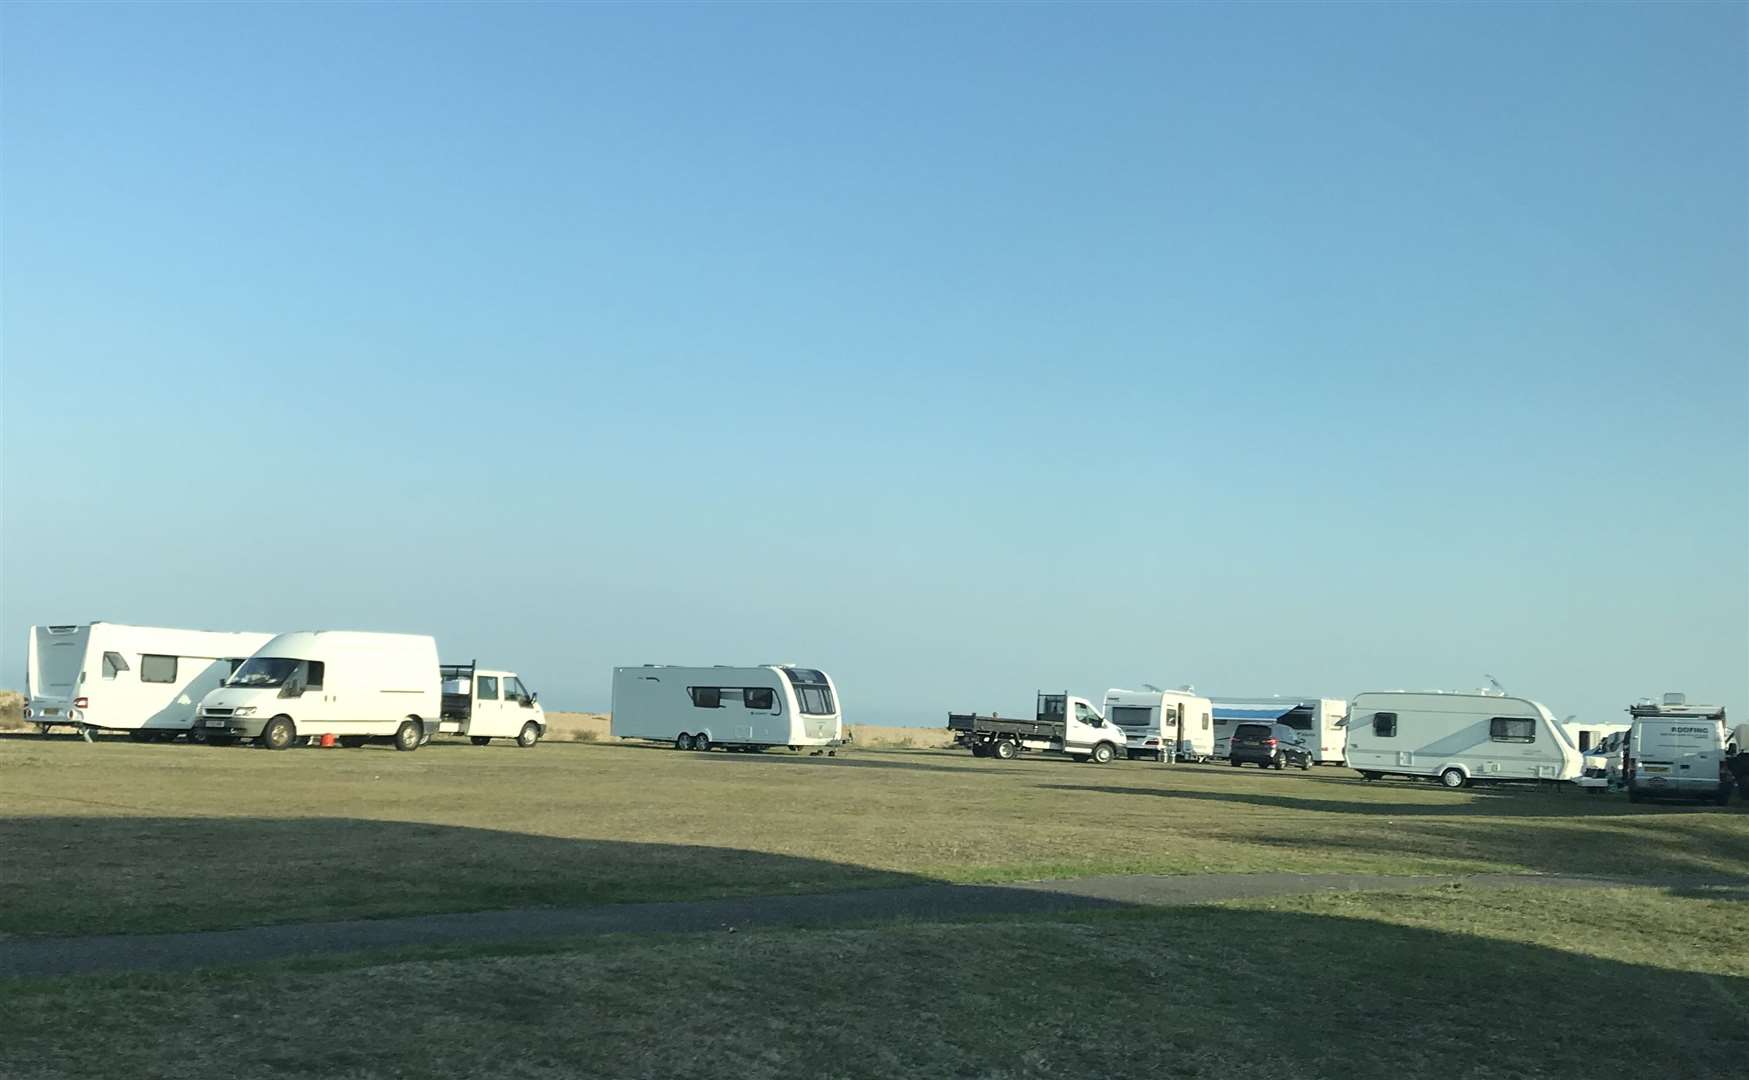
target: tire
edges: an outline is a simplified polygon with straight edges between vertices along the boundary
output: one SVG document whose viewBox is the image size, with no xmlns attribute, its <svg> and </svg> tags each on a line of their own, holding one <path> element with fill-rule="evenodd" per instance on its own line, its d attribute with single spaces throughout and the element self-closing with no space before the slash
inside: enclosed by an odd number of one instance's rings
<svg viewBox="0 0 1749 1080">
<path fill-rule="evenodd" d="M 411 752 L 417 749 L 422 743 L 424 736 L 421 724 L 413 720 L 409 719 L 402 722 L 393 736 L 395 748 L 399 751 L 406 752 Z"/>
<path fill-rule="evenodd" d="M 674 748 L 681 751 L 689 751 L 693 749 L 693 743 L 691 734 L 683 732 L 676 736 Z"/>
<path fill-rule="evenodd" d="M 269 720 L 258 739 L 259 744 L 270 750 L 284 750 L 294 745 L 297 739 L 295 724 L 287 716 L 277 716 Z"/>
<path fill-rule="evenodd" d="M 155 733 L 144 730 L 132 730 L 128 732 L 129 740 L 136 743 L 147 743 L 157 741 Z"/>
<path fill-rule="evenodd" d="M 1309 771 L 1311 767 L 1311 760 L 1308 758 L 1299 765 L 1300 771 Z"/>
<path fill-rule="evenodd" d="M 1237 768 L 1241 766 L 1241 763 L 1235 759 L 1229 758 L 1229 764 L 1233 767 Z"/>
<path fill-rule="evenodd" d="M 370 736 L 353 735 L 351 736 L 340 736 L 337 741 L 342 748 L 361 748 L 367 745 L 370 740 Z"/>
<path fill-rule="evenodd" d="M 707 752 L 713 747 L 709 736 L 703 733 L 699 733 L 693 737 L 692 749 L 703 752 Z"/>
<path fill-rule="evenodd" d="M 1269 763 L 1269 767 L 1279 770 L 1283 769 L 1285 765 L 1285 755 L 1278 754 L 1273 757 Z"/>
<path fill-rule="evenodd" d="M 996 758 L 1006 761 L 1011 760 L 1018 756 L 1018 748 L 1012 740 L 1004 739 L 997 741 L 991 751 Z"/>
<path fill-rule="evenodd" d="M 476 746 L 485 746 L 490 744 L 492 738 L 484 736 L 470 736 L 471 743 Z"/>
<path fill-rule="evenodd" d="M 1115 754 L 1110 744 L 1100 743 L 1093 748 L 1090 757 L 1092 762 L 1099 765 L 1109 764 L 1114 758 Z"/>
<path fill-rule="evenodd" d="M 1370 782 L 1378 780 L 1381 774 L 1375 772 L 1365 771 L 1360 771 L 1360 775 L 1363 781 Z"/>
<path fill-rule="evenodd" d="M 987 744 L 979 743 L 974 743 L 971 747 L 971 752 L 974 757 L 983 758 L 990 756 L 990 749 Z"/>
<path fill-rule="evenodd" d="M 534 747 L 539 741 L 541 734 L 539 725 L 532 721 L 527 721 L 516 738 L 518 746 L 525 749 Z"/>
<path fill-rule="evenodd" d="M 1467 785 L 1468 781 L 1462 771 L 1456 768 L 1448 768 L 1439 774 L 1440 783 L 1447 789 L 1459 789 Z"/>
</svg>

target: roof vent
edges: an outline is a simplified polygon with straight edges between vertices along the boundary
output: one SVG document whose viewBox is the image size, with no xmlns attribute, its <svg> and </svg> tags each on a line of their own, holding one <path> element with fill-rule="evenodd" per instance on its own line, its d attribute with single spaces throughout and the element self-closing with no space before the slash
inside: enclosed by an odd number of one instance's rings
<svg viewBox="0 0 1749 1080">
<path fill-rule="evenodd" d="M 1663 704 L 1666 706 L 1681 706 L 1686 704 L 1686 697 L 1684 693 L 1676 692 L 1668 692 L 1663 695 Z"/>
</svg>

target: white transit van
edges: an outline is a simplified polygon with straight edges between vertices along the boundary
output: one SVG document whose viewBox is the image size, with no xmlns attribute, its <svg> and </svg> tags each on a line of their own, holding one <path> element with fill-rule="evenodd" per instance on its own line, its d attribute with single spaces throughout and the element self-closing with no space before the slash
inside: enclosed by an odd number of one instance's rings
<svg viewBox="0 0 1749 1080">
<path fill-rule="evenodd" d="M 392 737 L 398 750 L 413 751 L 439 729 L 441 710 L 440 668 L 434 639 L 423 635 L 324 631 L 285 633 L 272 638 L 201 702 L 198 723 L 209 743 L 222 745 L 250 738 L 271 749 L 285 749 L 304 737 L 334 734 L 342 745 L 360 746 L 374 738 Z"/>
<path fill-rule="evenodd" d="M 1688 705 L 1683 694 L 1665 694 L 1662 705 L 1647 700 L 1628 708 L 1632 719 L 1623 774 L 1631 802 L 1668 797 L 1711 800 L 1723 806 L 1728 802 L 1733 780 L 1727 764 L 1726 714 L 1723 707 L 1710 705 Z"/>
<path fill-rule="evenodd" d="M 976 756 L 1012 760 L 1026 750 L 1067 756 L 1076 761 L 1106 765 L 1128 750 L 1127 736 L 1119 726 L 1108 722 L 1088 700 L 1065 693 L 1038 692 L 1032 720 L 991 715 L 949 713 L 947 725 L 956 744 L 966 747 Z"/>
<path fill-rule="evenodd" d="M 72 726 L 88 736 L 91 730 L 125 730 L 138 740 L 168 740 L 191 730 L 200 700 L 272 636 L 264 633 L 218 632 L 96 622 L 31 627 L 28 645 L 25 716 L 46 735 L 53 726 Z"/>
<path fill-rule="evenodd" d="M 826 748 L 830 754 L 844 741 L 841 705 L 834 683 L 823 670 L 787 665 L 689 667 L 662 665 L 614 668 L 610 728 L 613 737 L 671 742 L 676 749 L 709 751 L 715 745 L 756 751 L 775 747 Z"/>
<path fill-rule="evenodd" d="M 1532 700 L 1495 694 L 1393 691 L 1364 693 L 1355 697 L 1348 716 L 1346 754 L 1348 764 L 1370 781 L 1382 776 L 1437 777 L 1446 787 L 1459 788 L 1476 781 L 1536 780 L 1573 781 L 1582 771 L 1582 758 L 1566 731 L 1545 706 Z"/>
<path fill-rule="evenodd" d="M 1215 734 L 1213 757 L 1224 760 L 1230 756 L 1230 741 L 1235 725 L 1246 722 L 1281 723 L 1294 729 L 1312 752 L 1314 764 L 1344 764 L 1345 727 L 1349 706 L 1346 700 L 1304 697 L 1248 697 L 1214 696 L 1213 701 L 1214 730 Z"/>
<path fill-rule="evenodd" d="M 468 737 L 475 745 L 486 746 L 494 738 L 513 738 L 524 748 L 533 747 L 545 733 L 547 724 L 537 694 L 528 691 L 516 673 L 481 669 L 471 663 L 466 665 L 445 665 L 441 668 L 442 688 L 442 713 L 439 732 Z"/>
<path fill-rule="evenodd" d="M 1104 695 L 1104 716 L 1127 736 L 1127 757 L 1157 756 L 1163 746 L 1167 751 L 1167 757 L 1183 761 L 1202 762 L 1214 757 L 1213 706 L 1209 699 L 1186 691 L 1127 690 L 1112 687 Z"/>
</svg>

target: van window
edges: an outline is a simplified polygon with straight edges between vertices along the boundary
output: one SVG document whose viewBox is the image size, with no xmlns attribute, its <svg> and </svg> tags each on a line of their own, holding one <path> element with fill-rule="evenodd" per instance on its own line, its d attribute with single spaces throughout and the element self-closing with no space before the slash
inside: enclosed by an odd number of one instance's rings
<svg viewBox="0 0 1749 1080">
<path fill-rule="evenodd" d="M 715 709 L 721 707 L 721 688 L 715 687 L 688 687 L 688 692 L 695 707 Z"/>
<path fill-rule="evenodd" d="M 1495 717 L 1490 720 L 1490 737 L 1493 742 L 1530 743 L 1535 742 L 1535 720 L 1527 718 Z"/>
<path fill-rule="evenodd" d="M 246 658 L 230 658 L 226 661 L 228 665 L 227 680 L 236 673 L 243 664 Z"/>
<path fill-rule="evenodd" d="M 775 703 L 775 695 L 774 690 L 767 688 L 744 688 L 742 692 L 744 707 L 749 710 L 766 711 L 773 710 Z"/>
<path fill-rule="evenodd" d="M 317 661 L 306 662 L 305 677 L 303 683 L 303 690 L 322 690 L 325 673 L 325 663 Z"/>
<path fill-rule="evenodd" d="M 147 654 L 141 656 L 140 681 L 150 683 L 174 683 L 177 678 L 177 657 Z"/>
<path fill-rule="evenodd" d="M 1373 731 L 1375 736 L 1383 738 L 1395 737 L 1397 728 L 1397 715 L 1393 712 L 1376 712 L 1373 717 Z"/>
<path fill-rule="evenodd" d="M 482 701 L 499 701 L 499 681 L 497 677 L 485 676 L 476 677 L 476 699 Z"/>
<path fill-rule="evenodd" d="M 529 700 L 531 696 L 518 677 L 513 676 L 505 680 L 505 694 L 506 700 L 512 700 L 520 702 Z"/>
<path fill-rule="evenodd" d="M 103 655 L 103 678 L 113 680 L 120 671 L 130 670 L 128 663 L 118 652 L 106 651 Z"/>
</svg>

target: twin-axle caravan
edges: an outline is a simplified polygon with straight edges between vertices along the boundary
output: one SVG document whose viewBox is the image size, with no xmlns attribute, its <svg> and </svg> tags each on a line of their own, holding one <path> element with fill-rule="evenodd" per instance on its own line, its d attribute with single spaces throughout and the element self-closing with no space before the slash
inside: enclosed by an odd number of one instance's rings
<svg viewBox="0 0 1749 1080">
<path fill-rule="evenodd" d="M 1437 777 L 1446 787 L 1459 788 L 1476 781 L 1536 780 L 1571 781 L 1580 776 L 1584 759 L 1565 728 L 1544 705 L 1529 699 L 1482 693 L 1374 692 L 1359 694 L 1352 703 L 1347 726 L 1347 761 L 1368 781 L 1384 776 Z"/>
<path fill-rule="evenodd" d="M 662 665 L 614 668 L 610 728 L 613 737 L 670 742 L 676 749 L 708 751 L 715 746 L 746 750 L 820 748 L 831 754 L 843 741 L 842 711 L 835 683 L 821 670 L 790 665 L 689 667 Z"/>
<path fill-rule="evenodd" d="M 122 730 L 141 740 L 173 738 L 192 729 L 199 702 L 272 636 L 265 633 L 218 632 L 96 622 L 31 627 L 28 645 L 25 718 L 45 733 L 59 725 L 84 730 Z"/>
</svg>

